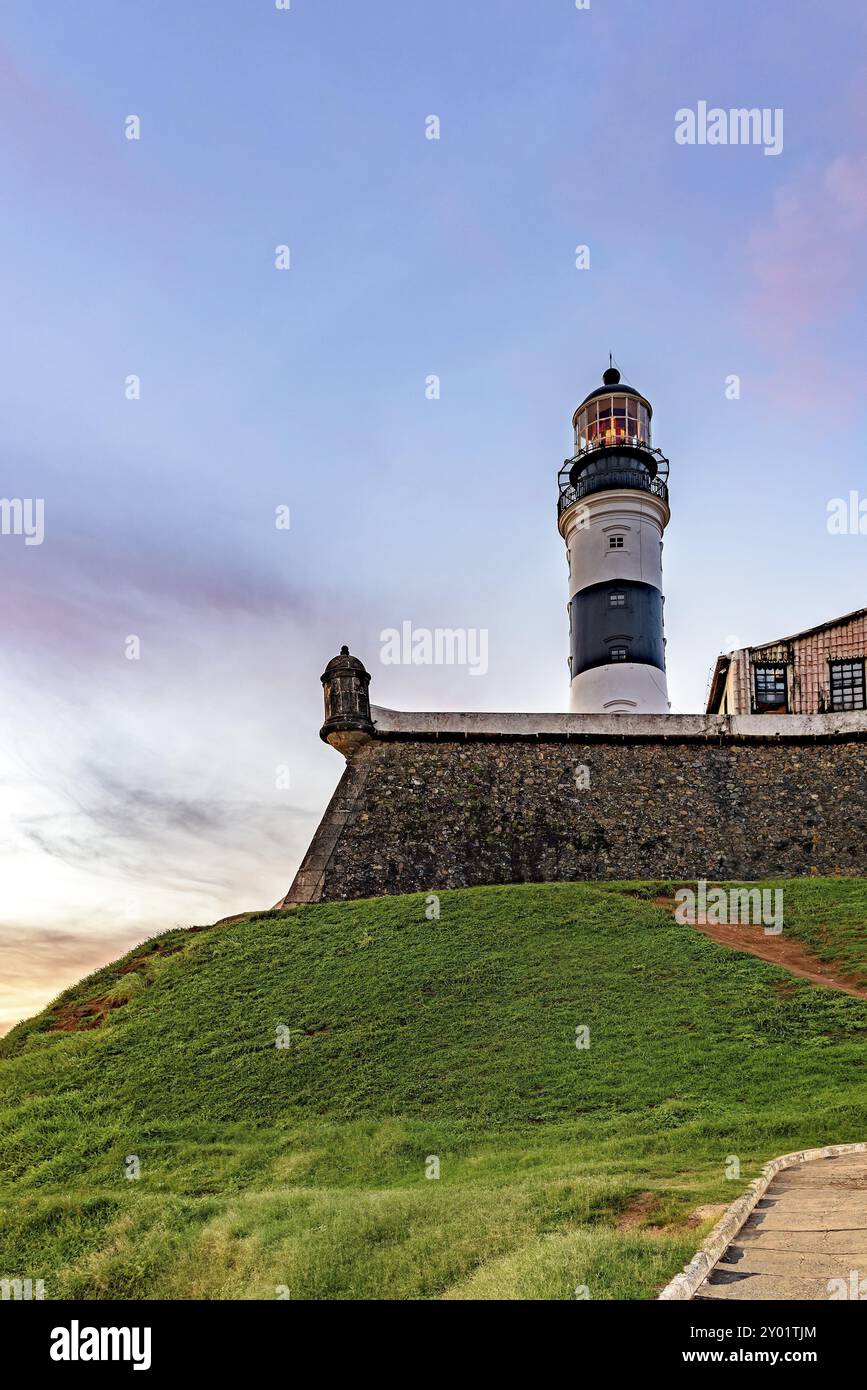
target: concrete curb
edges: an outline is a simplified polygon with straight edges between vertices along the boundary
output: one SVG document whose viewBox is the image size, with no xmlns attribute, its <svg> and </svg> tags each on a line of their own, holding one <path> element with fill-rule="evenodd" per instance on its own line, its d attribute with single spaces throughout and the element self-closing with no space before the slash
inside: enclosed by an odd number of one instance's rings
<svg viewBox="0 0 867 1390">
<path fill-rule="evenodd" d="M 747 1219 L 777 1173 L 784 1169 L 815 1160 L 858 1152 L 867 1152 L 867 1141 L 847 1144 L 831 1145 L 783 1155 L 766 1164 L 760 1176 L 751 1183 L 744 1194 L 732 1203 L 709 1234 L 703 1247 L 699 1249 L 687 1266 L 670 1281 L 658 1296 L 658 1300 L 690 1300 Z"/>
</svg>

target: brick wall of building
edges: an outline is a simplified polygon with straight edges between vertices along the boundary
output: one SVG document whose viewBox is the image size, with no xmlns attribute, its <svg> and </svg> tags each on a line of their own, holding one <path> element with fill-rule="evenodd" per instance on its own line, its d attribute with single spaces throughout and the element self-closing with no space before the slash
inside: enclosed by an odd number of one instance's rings
<svg viewBox="0 0 867 1390">
<path fill-rule="evenodd" d="M 726 686 L 724 713 L 749 714 L 755 710 L 753 669 L 757 663 L 787 665 L 788 676 L 789 714 L 821 713 L 831 709 L 829 664 L 831 660 L 867 659 L 867 613 L 860 613 L 847 621 L 814 630 L 788 640 L 740 650 L 733 653 Z"/>
</svg>

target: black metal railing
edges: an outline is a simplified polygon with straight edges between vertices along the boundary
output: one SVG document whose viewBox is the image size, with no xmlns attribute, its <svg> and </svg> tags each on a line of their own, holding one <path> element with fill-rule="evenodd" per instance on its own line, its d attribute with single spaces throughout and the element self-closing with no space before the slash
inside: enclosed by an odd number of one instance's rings
<svg viewBox="0 0 867 1390">
<path fill-rule="evenodd" d="M 639 448 L 654 453 L 658 453 L 646 438 L 636 433 L 629 434 L 623 431 L 610 430 L 586 440 L 585 445 L 576 451 L 575 458 L 604 449 L 614 449 L 620 446 Z"/>
<path fill-rule="evenodd" d="M 666 482 L 660 477 L 652 477 L 647 470 L 635 468 L 618 467 L 579 477 L 575 483 L 561 482 L 560 495 L 558 501 L 558 517 L 569 507 L 581 499 L 594 493 L 611 489 L 624 488 L 644 490 L 659 498 L 668 504 L 668 490 Z M 572 464 L 575 460 L 567 460 L 567 464 Z"/>
<path fill-rule="evenodd" d="M 589 441 L 582 447 L 577 449 L 572 458 L 565 461 L 563 469 L 571 469 L 578 462 L 595 454 L 604 453 L 611 455 L 624 453 L 638 457 L 649 457 L 656 462 L 657 471 L 667 470 L 669 462 L 661 450 L 635 436 L 629 437 L 622 435 L 615 438 L 602 437 Z"/>
</svg>

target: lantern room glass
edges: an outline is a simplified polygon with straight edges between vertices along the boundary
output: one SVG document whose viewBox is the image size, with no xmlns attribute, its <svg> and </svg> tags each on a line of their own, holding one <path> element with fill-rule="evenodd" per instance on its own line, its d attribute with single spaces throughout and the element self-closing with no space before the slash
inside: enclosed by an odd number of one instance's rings
<svg viewBox="0 0 867 1390">
<path fill-rule="evenodd" d="M 592 449 L 621 444 L 650 446 L 650 427 L 647 406 L 635 397 L 615 393 L 594 398 L 578 411 L 575 428 L 575 446 L 577 454 Z"/>
</svg>

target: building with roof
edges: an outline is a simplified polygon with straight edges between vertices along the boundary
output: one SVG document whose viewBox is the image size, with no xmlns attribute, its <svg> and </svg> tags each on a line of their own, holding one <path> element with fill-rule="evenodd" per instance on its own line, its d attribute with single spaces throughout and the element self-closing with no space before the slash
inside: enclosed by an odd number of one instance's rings
<svg viewBox="0 0 867 1390">
<path fill-rule="evenodd" d="M 712 675 L 706 709 L 708 714 L 816 714 L 865 710 L 865 662 L 867 658 L 867 608 L 863 608 L 796 634 L 758 646 L 742 648 L 719 656 Z"/>
</svg>

